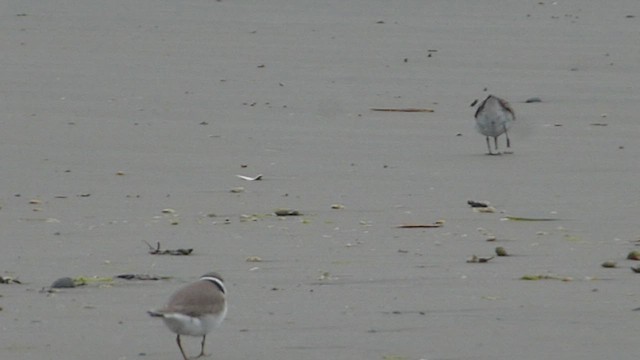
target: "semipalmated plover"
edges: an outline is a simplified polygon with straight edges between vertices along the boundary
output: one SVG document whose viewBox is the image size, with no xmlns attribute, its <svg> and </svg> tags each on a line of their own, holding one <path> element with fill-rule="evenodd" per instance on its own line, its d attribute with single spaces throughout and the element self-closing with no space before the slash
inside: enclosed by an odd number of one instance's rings
<svg viewBox="0 0 640 360">
<path fill-rule="evenodd" d="M 205 356 L 204 350 L 206 335 L 221 324 L 227 314 L 226 291 L 222 277 L 214 272 L 204 275 L 197 281 L 178 290 L 171 296 L 166 307 L 159 310 L 147 311 L 153 317 L 161 317 L 172 332 L 177 334 L 176 341 L 185 360 L 189 359 L 182 348 L 180 335 L 194 336 L 202 336 L 201 351 L 197 358 Z"/>
<path fill-rule="evenodd" d="M 510 148 L 510 141 L 507 130 L 510 128 L 515 120 L 515 113 L 507 101 L 493 95 L 489 95 L 478 108 L 475 114 L 477 130 L 483 135 L 485 135 L 489 153 L 489 155 L 496 155 L 501 153 L 493 153 L 491 149 L 489 137 L 493 137 L 495 150 L 498 151 L 498 137 L 504 133 L 506 137 L 507 148 Z"/>
</svg>

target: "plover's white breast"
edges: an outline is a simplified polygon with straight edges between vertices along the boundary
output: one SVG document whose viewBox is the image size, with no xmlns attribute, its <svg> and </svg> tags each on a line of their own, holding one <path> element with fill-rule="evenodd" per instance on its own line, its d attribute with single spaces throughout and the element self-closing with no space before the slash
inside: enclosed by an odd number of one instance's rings
<svg viewBox="0 0 640 360">
<path fill-rule="evenodd" d="M 476 128 L 483 135 L 491 137 L 496 137 L 502 134 L 511 127 L 514 121 L 513 112 L 502 103 L 497 97 L 490 96 L 486 100 L 476 114 Z"/>
</svg>

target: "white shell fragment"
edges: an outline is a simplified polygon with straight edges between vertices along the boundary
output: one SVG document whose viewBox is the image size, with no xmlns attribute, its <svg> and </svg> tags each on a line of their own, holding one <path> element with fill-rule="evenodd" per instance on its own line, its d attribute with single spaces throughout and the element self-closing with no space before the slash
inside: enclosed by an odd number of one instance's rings
<svg viewBox="0 0 640 360">
<path fill-rule="evenodd" d="M 262 178 L 263 174 L 258 174 L 257 176 L 253 177 L 246 176 L 242 175 L 236 175 L 237 177 L 247 181 L 257 181 L 262 180 Z"/>
</svg>

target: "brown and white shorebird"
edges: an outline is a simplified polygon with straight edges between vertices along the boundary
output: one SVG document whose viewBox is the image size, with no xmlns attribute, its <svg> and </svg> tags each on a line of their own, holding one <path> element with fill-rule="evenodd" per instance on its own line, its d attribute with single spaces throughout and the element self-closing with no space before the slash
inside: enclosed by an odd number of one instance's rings
<svg viewBox="0 0 640 360">
<path fill-rule="evenodd" d="M 476 127 L 479 132 L 486 137 L 486 142 L 488 147 L 489 155 L 499 155 L 498 148 L 498 137 L 504 133 L 506 137 L 506 142 L 507 148 L 510 148 L 510 140 L 508 134 L 508 130 L 513 124 L 516 118 L 513 110 L 507 101 L 493 95 L 489 95 L 478 108 L 475 114 L 476 123 Z M 494 145 L 496 153 L 492 152 L 490 144 L 490 137 L 494 137 Z"/>
<path fill-rule="evenodd" d="M 169 329 L 177 335 L 176 341 L 185 360 L 189 360 L 181 344 L 180 335 L 197 336 L 202 336 L 201 351 L 197 358 L 206 356 L 204 351 L 206 335 L 222 323 L 227 314 L 226 291 L 222 278 L 218 273 L 212 272 L 204 275 L 197 281 L 177 290 L 170 298 L 166 306 L 158 310 L 148 311 L 149 315 L 162 318 Z"/>
</svg>

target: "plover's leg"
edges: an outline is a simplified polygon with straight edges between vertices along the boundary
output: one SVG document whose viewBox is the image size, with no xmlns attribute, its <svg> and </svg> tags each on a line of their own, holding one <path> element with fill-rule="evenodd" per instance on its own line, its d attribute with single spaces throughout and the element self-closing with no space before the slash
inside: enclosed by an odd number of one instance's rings
<svg viewBox="0 0 640 360">
<path fill-rule="evenodd" d="M 495 136 L 494 139 L 494 144 L 496 152 L 498 151 L 498 136 Z"/>
<path fill-rule="evenodd" d="M 507 148 L 510 148 L 510 140 L 508 136 L 508 133 L 506 127 L 505 128 L 505 132 L 506 138 Z"/>
<path fill-rule="evenodd" d="M 210 355 L 205 354 L 205 345 L 206 335 L 204 335 L 202 339 L 201 346 L 201 351 L 199 355 L 195 358 L 205 357 Z"/>
<path fill-rule="evenodd" d="M 180 336 L 178 333 L 176 340 L 176 341 L 183 356 L 184 360 L 189 360 L 183 349 L 181 343 Z"/>
<path fill-rule="evenodd" d="M 490 140 L 488 136 L 486 137 L 486 141 L 488 149 L 488 153 L 489 155 L 493 155 L 490 144 Z"/>
</svg>

